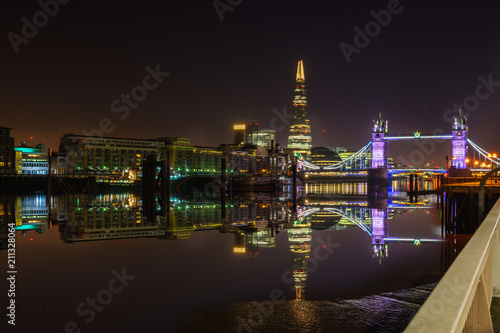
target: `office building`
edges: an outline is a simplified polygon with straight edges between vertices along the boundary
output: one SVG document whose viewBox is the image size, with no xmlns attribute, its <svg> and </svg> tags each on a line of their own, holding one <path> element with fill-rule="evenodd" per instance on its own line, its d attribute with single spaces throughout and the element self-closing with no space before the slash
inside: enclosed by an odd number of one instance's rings
<svg viewBox="0 0 500 333">
<path fill-rule="evenodd" d="M 246 138 L 245 143 L 248 144 L 254 144 L 255 136 L 258 132 L 258 122 L 255 120 L 253 120 L 248 123 L 246 127 Z"/>
<path fill-rule="evenodd" d="M 65 153 L 67 161 L 65 173 L 113 174 L 119 174 L 129 170 L 136 169 L 141 170 L 143 163 L 149 156 L 153 156 L 157 159 L 161 159 L 166 143 L 155 140 L 103 137 L 97 137 L 69 134 L 65 134 L 61 139 L 60 152 Z"/>
<path fill-rule="evenodd" d="M 293 116 L 291 123 L 288 139 L 287 151 L 296 155 L 300 154 L 304 158 L 308 160 L 310 159 L 312 145 L 312 141 L 309 116 L 307 108 L 307 99 L 305 85 L 305 76 L 304 72 L 303 61 L 301 60 L 298 64 L 296 79 L 296 83 L 295 94 L 293 104 Z"/>
<path fill-rule="evenodd" d="M 244 124 L 235 124 L 234 126 L 233 124 L 234 138 L 234 145 L 238 146 L 240 145 L 244 145 L 245 143 L 245 139 L 246 125 Z"/>
<path fill-rule="evenodd" d="M 190 139 L 181 137 L 167 137 L 157 139 L 165 144 L 165 156 L 168 156 L 172 170 L 179 173 L 183 174 L 187 174 L 193 169 L 192 162 L 194 151 L 195 148 Z"/>
<path fill-rule="evenodd" d="M 316 165 L 319 166 L 329 166 L 342 161 L 342 160 L 339 155 L 335 152 L 327 148 L 323 147 L 315 147 L 311 149 L 311 162 Z"/>
<path fill-rule="evenodd" d="M 367 169 L 371 168 L 372 154 L 373 153 L 369 152 L 362 156 L 358 159 L 353 159 L 351 163 L 346 164 L 346 169 Z M 343 161 L 348 159 L 350 157 L 357 153 L 357 151 L 345 151 L 338 154 Z"/>
<path fill-rule="evenodd" d="M 275 142 L 276 144 L 275 135 L 275 130 L 267 129 L 260 129 L 262 130 L 258 130 L 258 132 L 253 134 L 253 139 L 251 143 L 257 146 L 261 146 L 267 149 L 272 149 L 274 144 Z"/>
<path fill-rule="evenodd" d="M 14 151 L 16 152 L 16 165 L 17 173 L 31 175 L 48 175 L 49 171 L 49 147 L 45 144 L 39 144 L 35 147 L 29 147 L 25 145 L 14 147 Z M 20 169 L 18 168 L 20 163 Z"/>
<path fill-rule="evenodd" d="M 0 174 L 9 174 L 16 173 L 15 168 L 15 161 L 14 142 L 14 138 L 10 134 L 11 128 L 4 127 L 0 127 Z"/>
<path fill-rule="evenodd" d="M 221 160 L 223 153 L 220 148 L 206 147 L 193 145 L 190 139 L 179 137 L 169 137 L 157 139 L 164 144 L 164 156 L 169 156 L 170 162 L 173 172 L 179 175 L 209 174 L 220 173 L 221 167 Z"/>
</svg>

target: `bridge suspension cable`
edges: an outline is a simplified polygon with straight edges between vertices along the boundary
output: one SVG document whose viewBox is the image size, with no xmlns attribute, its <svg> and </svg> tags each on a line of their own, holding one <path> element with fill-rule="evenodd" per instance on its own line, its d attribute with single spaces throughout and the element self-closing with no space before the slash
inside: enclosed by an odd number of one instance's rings
<svg viewBox="0 0 500 333">
<path fill-rule="evenodd" d="M 366 156 L 371 150 L 372 142 L 370 141 L 369 143 L 348 158 L 342 161 L 333 164 L 328 166 L 321 167 L 314 164 L 308 161 L 301 159 L 298 162 L 308 169 L 317 170 L 321 169 L 326 170 L 341 170 L 346 168 L 346 165 L 350 164 L 354 161 L 359 160 Z"/>
<path fill-rule="evenodd" d="M 351 222 L 355 224 L 368 234 L 370 236 L 372 236 L 372 229 L 364 222 L 366 221 L 361 220 L 349 213 L 340 209 L 334 208 L 325 208 L 322 210 L 339 214 L 347 219 Z"/>
<path fill-rule="evenodd" d="M 300 213 L 297 217 L 300 218 L 304 218 L 322 210 L 319 208 L 311 208 L 306 210 L 305 210 Z"/>
<path fill-rule="evenodd" d="M 494 164 L 498 167 L 500 166 L 500 158 L 496 157 L 493 157 L 492 154 L 489 153 L 477 145 L 469 139 L 467 139 L 468 143 L 481 155 L 486 159 L 484 160 L 488 160 Z"/>
<path fill-rule="evenodd" d="M 326 211 L 338 214 L 345 218 L 359 227 L 370 236 L 372 236 L 372 228 L 366 224 L 366 222 L 358 217 L 348 212 L 343 209 L 333 208 L 308 208 L 300 213 L 297 217 L 301 220 L 320 211 Z"/>
</svg>

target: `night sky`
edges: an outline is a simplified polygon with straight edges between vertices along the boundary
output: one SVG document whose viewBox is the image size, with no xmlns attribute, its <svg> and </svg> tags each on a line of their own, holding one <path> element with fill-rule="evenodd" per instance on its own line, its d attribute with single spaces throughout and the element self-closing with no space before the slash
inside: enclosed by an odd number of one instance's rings
<svg viewBox="0 0 500 333">
<path fill-rule="evenodd" d="M 80 134 L 98 128 L 102 119 L 109 118 L 113 128 L 106 136 L 145 138 L 172 136 L 186 136 L 198 145 L 214 146 L 232 142 L 233 123 L 257 119 L 261 128 L 270 128 L 274 108 L 291 112 L 297 60 L 304 60 L 314 146 L 346 146 L 356 151 L 369 141 L 371 122 L 381 112 L 388 121 L 390 133 L 433 132 L 437 127 L 449 132 L 452 113 L 445 111 L 467 99 L 473 102 L 480 76 L 499 83 L 492 87 L 479 89 L 482 96 L 489 94 L 469 116 L 470 138 L 488 151 L 500 152 L 500 37 L 497 3 L 492 1 L 444 1 L 402 0 L 389 24 L 372 37 L 368 45 L 352 55 L 348 64 L 339 45 L 342 41 L 354 46 L 355 26 L 365 31 L 365 25 L 374 19 L 370 12 L 385 10 L 392 1 L 249 1 L 232 0 L 232 11 L 225 11 L 221 20 L 212 1 L 71 1 L 59 7 L 59 11 L 25 44 L 20 44 L 16 54 L 8 36 L 11 32 L 22 37 L 23 16 L 33 23 L 33 15 L 42 9 L 36 1 L 8 1 L 2 2 L 1 27 L 4 38 L 1 44 L 1 71 L 0 126 L 12 127 L 16 141 L 27 141 L 31 144 L 45 141 L 56 149 L 62 133 Z M 158 64 L 160 71 L 170 73 L 127 115 L 123 112 L 113 112 L 111 103 L 143 82 L 148 66 L 154 69 Z M 389 156 L 408 158 L 411 152 L 419 148 L 413 142 L 391 144 Z M 425 159 L 442 165 L 451 145 L 442 142 Z M 286 145 L 287 128 L 277 133 L 279 144 Z"/>
</svg>

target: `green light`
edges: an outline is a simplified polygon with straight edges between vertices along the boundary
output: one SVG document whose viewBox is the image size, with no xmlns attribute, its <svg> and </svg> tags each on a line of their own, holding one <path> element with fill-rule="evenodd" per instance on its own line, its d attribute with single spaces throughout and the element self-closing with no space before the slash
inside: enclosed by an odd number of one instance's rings
<svg viewBox="0 0 500 333">
<path fill-rule="evenodd" d="M 28 230 L 32 230 L 42 227 L 39 225 L 27 224 L 29 225 L 15 226 L 15 230 L 18 231 Z"/>
<path fill-rule="evenodd" d="M 23 153 L 33 153 L 40 152 L 37 148 L 25 147 L 14 147 L 14 151 L 19 151 Z"/>
</svg>

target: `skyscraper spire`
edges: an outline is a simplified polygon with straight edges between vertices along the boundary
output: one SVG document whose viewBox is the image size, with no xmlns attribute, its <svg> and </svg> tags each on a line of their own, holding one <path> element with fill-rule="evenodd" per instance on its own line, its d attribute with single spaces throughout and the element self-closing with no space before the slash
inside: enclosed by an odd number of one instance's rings
<svg viewBox="0 0 500 333">
<path fill-rule="evenodd" d="M 298 63 L 297 70 L 296 82 L 305 82 L 305 78 L 304 71 L 303 62 L 301 59 Z"/>
<path fill-rule="evenodd" d="M 310 151 L 312 147 L 312 140 L 309 119 L 307 108 L 307 99 L 305 85 L 305 78 L 303 61 L 301 59 L 298 63 L 297 70 L 295 94 L 293 104 L 294 105 L 293 116 L 291 123 L 287 146 L 288 150 L 295 154 L 299 154 L 306 159 L 310 159 Z"/>
</svg>

